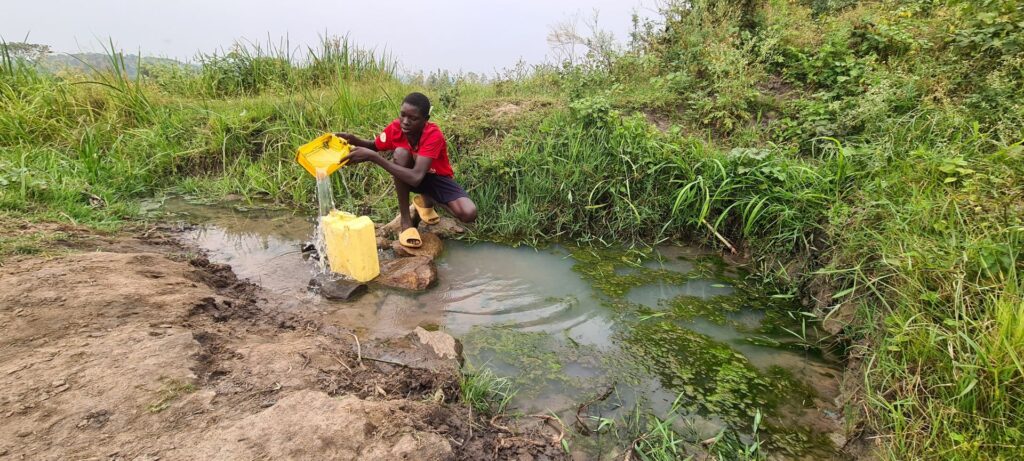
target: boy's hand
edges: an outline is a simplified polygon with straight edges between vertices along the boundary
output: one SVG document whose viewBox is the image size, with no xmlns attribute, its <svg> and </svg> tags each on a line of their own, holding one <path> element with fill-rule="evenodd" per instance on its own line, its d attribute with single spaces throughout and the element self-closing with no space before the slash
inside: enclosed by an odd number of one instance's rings
<svg viewBox="0 0 1024 461">
<path fill-rule="evenodd" d="M 338 133 L 334 133 L 334 135 L 340 138 L 344 139 L 350 144 L 355 144 L 358 140 L 358 139 L 355 135 L 348 133 L 340 132 L 336 132 Z"/>
<path fill-rule="evenodd" d="M 372 160 L 377 157 L 379 157 L 377 153 L 372 150 L 362 147 L 353 147 L 350 152 L 347 158 L 349 160 L 349 164 L 356 164 Z"/>
</svg>

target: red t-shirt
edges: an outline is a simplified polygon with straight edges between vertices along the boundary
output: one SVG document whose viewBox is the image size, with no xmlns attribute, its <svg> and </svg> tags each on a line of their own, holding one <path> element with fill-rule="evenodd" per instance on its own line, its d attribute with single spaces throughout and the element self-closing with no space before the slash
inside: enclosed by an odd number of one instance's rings
<svg viewBox="0 0 1024 461">
<path fill-rule="evenodd" d="M 397 148 L 404 148 L 417 155 L 433 159 L 428 172 L 440 176 L 453 177 L 453 170 L 449 161 L 445 137 L 437 125 L 431 122 L 426 123 L 416 149 L 412 149 L 407 138 L 401 130 L 399 120 L 395 119 L 375 139 L 375 144 L 378 151 L 393 150 Z"/>
</svg>

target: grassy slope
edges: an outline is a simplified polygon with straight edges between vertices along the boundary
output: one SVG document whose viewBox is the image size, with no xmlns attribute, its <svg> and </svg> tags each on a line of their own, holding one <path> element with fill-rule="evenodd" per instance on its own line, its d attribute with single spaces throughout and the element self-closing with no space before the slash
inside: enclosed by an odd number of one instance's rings
<svg viewBox="0 0 1024 461">
<path fill-rule="evenodd" d="M 819 317 L 858 313 L 843 333 L 862 362 L 866 429 L 879 434 L 880 453 L 889 458 L 1012 459 L 1024 450 L 1024 307 L 1020 280 L 1024 158 L 1021 147 L 1024 118 L 1022 11 L 1015 1 L 909 1 L 857 2 L 764 0 L 669 6 L 657 27 L 640 28 L 634 48 L 607 56 L 600 48 L 586 62 L 486 84 L 434 82 L 411 85 L 395 80 L 393 63 L 329 40 L 301 67 L 277 52 L 248 50 L 209 58 L 202 69 L 152 68 L 141 84 L 106 73 L 90 84 L 44 76 L 6 61 L 0 81 L 0 208 L 6 217 L 78 221 L 109 228 L 139 216 L 136 200 L 171 187 L 210 198 L 235 193 L 310 207 L 313 184 L 293 162 L 293 147 L 323 131 L 346 129 L 369 136 L 391 119 L 404 92 L 426 89 L 438 105 L 435 117 L 449 136 L 458 175 L 483 210 L 476 234 L 515 241 L 560 240 L 601 243 L 694 239 L 716 244 L 709 227 L 752 250 L 766 278 L 782 291 L 806 297 Z M 354 168 L 334 177 L 344 206 L 387 220 L 395 207 L 388 176 L 378 169 Z M 27 251 L 21 242 L 5 243 L 0 253 Z"/>
</svg>

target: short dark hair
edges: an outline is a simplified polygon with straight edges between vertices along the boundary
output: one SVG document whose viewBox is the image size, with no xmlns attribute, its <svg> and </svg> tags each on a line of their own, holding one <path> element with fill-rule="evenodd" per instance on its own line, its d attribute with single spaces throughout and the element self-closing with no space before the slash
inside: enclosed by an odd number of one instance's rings
<svg viewBox="0 0 1024 461">
<path fill-rule="evenodd" d="M 404 98 L 403 102 L 411 105 L 417 107 L 423 117 L 429 120 L 431 105 L 427 96 L 418 92 L 414 92 L 409 94 Z"/>
</svg>

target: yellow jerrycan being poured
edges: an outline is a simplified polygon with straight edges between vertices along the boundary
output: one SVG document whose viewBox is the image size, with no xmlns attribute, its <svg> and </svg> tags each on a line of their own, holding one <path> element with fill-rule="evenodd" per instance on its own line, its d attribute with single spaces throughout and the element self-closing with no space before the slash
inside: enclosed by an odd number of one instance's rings
<svg viewBox="0 0 1024 461">
<path fill-rule="evenodd" d="M 297 155 L 297 160 L 315 179 L 317 175 L 317 169 L 323 169 L 328 176 L 347 163 L 350 150 L 350 146 L 346 140 L 338 137 L 331 133 L 327 133 L 298 148 Z"/>
<path fill-rule="evenodd" d="M 327 255 L 332 271 L 349 276 L 360 282 L 366 282 L 378 276 L 380 271 L 374 225 L 370 218 L 366 216 L 358 216 L 333 209 L 329 214 L 321 218 L 321 224 L 323 228 Z"/>
</svg>

